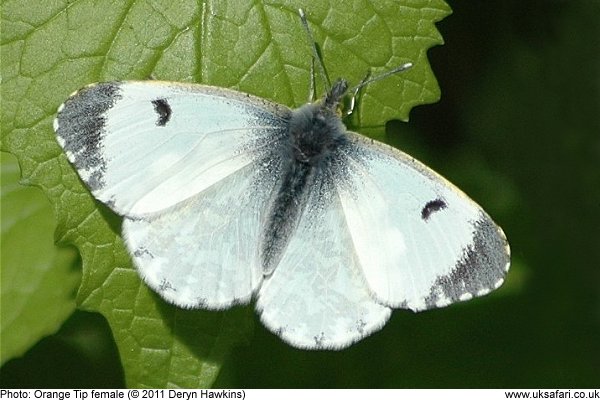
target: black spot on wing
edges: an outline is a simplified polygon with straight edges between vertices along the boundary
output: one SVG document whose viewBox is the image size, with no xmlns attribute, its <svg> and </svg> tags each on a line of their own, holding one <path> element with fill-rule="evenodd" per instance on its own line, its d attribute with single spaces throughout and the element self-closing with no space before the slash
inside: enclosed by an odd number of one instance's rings
<svg viewBox="0 0 600 400">
<path fill-rule="evenodd" d="M 91 190 L 97 190 L 104 186 L 103 177 L 106 165 L 103 152 L 103 140 L 106 134 L 106 114 L 120 98 L 120 82 L 110 82 L 97 84 L 83 88 L 70 97 L 61 107 L 57 115 L 55 123 L 56 134 L 59 142 L 65 151 L 69 159 L 73 163 L 84 180 Z"/>
<path fill-rule="evenodd" d="M 315 344 L 315 348 L 319 349 L 324 347 L 324 343 L 326 339 L 325 336 L 324 332 L 320 332 L 319 334 L 313 337 Z"/>
<path fill-rule="evenodd" d="M 143 247 L 138 247 L 133 253 L 133 255 L 137 258 L 148 258 L 152 259 L 155 257 L 154 256 L 147 248 Z"/>
<path fill-rule="evenodd" d="M 464 248 L 461 257 L 457 259 L 455 267 L 450 274 L 438 277 L 431 289 L 426 301 L 426 308 L 432 308 L 444 306 L 456 302 L 487 294 L 501 285 L 507 272 L 510 261 L 510 256 L 507 241 L 503 233 L 487 215 L 482 213 L 479 219 L 473 223 L 474 231 L 473 242 Z"/>
<path fill-rule="evenodd" d="M 170 119 L 172 114 L 172 110 L 169 104 L 166 99 L 157 99 L 152 101 L 153 106 L 154 104 L 154 109 L 158 116 L 156 123 L 157 126 L 165 126 Z"/>
<path fill-rule="evenodd" d="M 447 205 L 442 199 L 438 198 L 438 199 L 433 200 L 426 203 L 421 212 L 421 217 L 424 221 L 428 221 L 428 220 L 432 213 L 439 211 L 446 208 L 448 206 Z"/>
<path fill-rule="evenodd" d="M 285 333 L 288 329 L 288 328 L 286 325 L 285 327 L 281 326 L 274 330 L 277 336 L 282 337 L 283 337 Z"/>
<path fill-rule="evenodd" d="M 160 292 L 164 292 L 168 290 L 174 291 L 178 291 L 177 290 L 171 283 L 171 282 L 166 279 L 162 279 L 157 290 Z"/>
<path fill-rule="evenodd" d="M 362 336 L 363 336 L 365 331 L 365 326 L 366 328 L 367 324 L 363 319 L 359 319 L 356 323 L 356 329 L 358 333 Z"/>
<path fill-rule="evenodd" d="M 208 305 L 208 299 L 204 297 L 197 297 L 196 300 L 196 305 L 194 308 L 206 309 L 209 308 Z"/>
</svg>

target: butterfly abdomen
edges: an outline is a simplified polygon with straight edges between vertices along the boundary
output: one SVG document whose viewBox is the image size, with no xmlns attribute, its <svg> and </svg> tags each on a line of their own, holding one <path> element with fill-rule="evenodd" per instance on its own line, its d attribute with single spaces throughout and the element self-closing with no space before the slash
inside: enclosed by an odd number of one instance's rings
<svg viewBox="0 0 600 400">
<path fill-rule="evenodd" d="M 310 187 L 310 183 L 314 177 L 314 169 L 305 163 L 293 163 L 287 166 L 286 171 L 275 194 L 269 205 L 268 216 L 263 234 L 261 254 L 264 275 L 270 275 L 275 269 L 296 227 L 306 203 L 307 192 L 306 188 Z"/>
</svg>

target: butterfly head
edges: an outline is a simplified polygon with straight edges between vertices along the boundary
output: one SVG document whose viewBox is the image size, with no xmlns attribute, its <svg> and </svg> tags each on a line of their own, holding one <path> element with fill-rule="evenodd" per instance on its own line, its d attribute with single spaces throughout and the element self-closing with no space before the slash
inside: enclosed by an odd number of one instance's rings
<svg viewBox="0 0 600 400">
<path fill-rule="evenodd" d="M 348 88 L 346 80 L 340 79 L 334 83 L 332 87 L 321 101 L 307 104 L 293 111 L 290 123 L 290 136 L 294 153 L 294 159 L 298 162 L 317 167 L 325 164 L 334 149 L 347 141 L 345 133 L 346 129 L 342 121 L 339 106 Z"/>
<path fill-rule="evenodd" d="M 332 86 L 331 88 L 325 96 L 323 103 L 324 107 L 328 108 L 332 110 L 337 111 L 342 99 L 345 95 L 348 89 L 348 82 L 344 79 L 338 79 Z"/>
</svg>

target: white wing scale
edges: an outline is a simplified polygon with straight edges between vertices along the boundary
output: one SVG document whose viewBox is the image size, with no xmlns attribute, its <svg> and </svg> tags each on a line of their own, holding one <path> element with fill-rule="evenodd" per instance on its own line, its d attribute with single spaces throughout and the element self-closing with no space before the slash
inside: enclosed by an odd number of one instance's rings
<svg viewBox="0 0 600 400">
<path fill-rule="evenodd" d="M 77 92 L 60 108 L 55 124 L 58 139 L 69 158 L 96 198 L 108 204 L 119 214 L 131 217 L 159 212 L 204 190 L 225 177 L 256 161 L 259 153 L 279 140 L 286 131 L 286 121 L 291 110 L 252 96 L 229 90 L 199 85 L 189 85 L 166 82 L 130 82 L 96 83 Z"/>
<path fill-rule="evenodd" d="M 501 284 L 509 265 L 509 248 L 504 234 L 481 208 L 457 188 L 427 167 L 398 150 L 348 131 L 352 143 L 344 153 L 345 171 L 339 180 L 338 192 L 352 242 L 368 285 L 374 297 L 381 303 L 394 308 L 407 308 L 417 311 L 441 306 L 487 293 Z"/>
<path fill-rule="evenodd" d="M 169 302 L 184 308 L 220 309 L 229 307 L 233 304 L 247 303 L 262 281 L 263 277 L 258 250 L 265 203 L 270 193 L 258 189 L 257 182 L 267 186 L 271 184 L 255 165 L 250 165 L 223 179 L 197 195 L 159 214 L 146 218 L 132 219 L 126 218 L 123 223 L 124 238 L 133 256 L 133 260 L 145 282 Z"/>
<path fill-rule="evenodd" d="M 351 238 L 346 227 L 342 208 L 328 179 L 316 178 L 310 191 L 305 209 L 296 231 L 283 254 L 282 258 L 272 275 L 267 278 L 260 289 L 256 307 L 264 324 L 286 341 L 297 347 L 312 349 L 338 349 L 348 346 L 382 327 L 389 318 L 391 312 L 390 308 L 377 303 L 370 294 L 365 284 L 360 265 L 352 246 Z"/>
<path fill-rule="evenodd" d="M 416 311 L 439 307 L 485 294 L 501 285 L 509 265 L 509 248 L 504 234 L 481 208 L 457 188 L 427 167 L 396 149 L 370 140 L 348 131 L 350 142 L 339 155 L 331 178 L 315 178 L 306 206 L 296 230 L 272 276 L 266 278 L 259 291 L 257 309 L 264 324 L 293 346 L 311 349 L 336 349 L 348 346 L 382 327 L 389 317 L 391 308 L 407 308 Z"/>
<path fill-rule="evenodd" d="M 59 110 L 55 125 L 58 141 L 95 197 L 126 217 L 123 226 L 125 241 L 144 280 L 167 300 L 182 307 L 218 309 L 246 302 L 258 291 L 257 308 L 264 324 L 294 346 L 312 349 L 345 347 L 382 327 L 390 316 L 391 308 L 407 308 L 418 311 L 485 294 L 501 284 L 509 264 L 509 249 L 503 232 L 478 205 L 442 177 L 400 151 L 347 131 L 351 142 L 337 153 L 337 168 L 322 174 L 309 189 L 306 206 L 273 274 L 264 278 L 259 250 L 267 207 L 281 176 L 283 152 L 277 150 L 288 133 L 290 109 L 238 92 L 205 86 L 155 82 L 118 82 L 93 85 L 74 94 Z"/>
<path fill-rule="evenodd" d="M 59 110 L 55 124 L 58 140 L 81 177 L 96 197 L 124 216 L 123 235 L 142 278 L 168 301 L 183 307 L 225 308 L 237 303 L 247 302 L 262 280 L 257 250 L 266 197 L 275 186 L 280 167 L 275 149 L 286 134 L 289 109 L 242 93 L 205 86 L 150 81 L 146 82 L 118 82 L 95 84 L 73 94 Z"/>
</svg>

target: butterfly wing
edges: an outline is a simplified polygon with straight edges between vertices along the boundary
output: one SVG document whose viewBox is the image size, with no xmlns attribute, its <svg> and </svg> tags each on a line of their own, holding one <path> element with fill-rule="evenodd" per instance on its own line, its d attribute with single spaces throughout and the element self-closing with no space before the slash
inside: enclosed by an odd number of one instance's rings
<svg viewBox="0 0 600 400">
<path fill-rule="evenodd" d="M 359 261 L 353 249 L 352 239 L 347 228 L 340 199 L 336 196 L 331 176 L 325 171 L 318 171 L 310 185 L 301 218 L 275 270 L 263 283 L 259 291 L 256 307 L 264 324 L 283 339 L 296 347 L 311 349 L 339 349 L 348 346 L 382 327 L 389 318 L 391 311 L 388 307 L 378 304 L 370 294 L 361 271 Z"/>
<path fill-rule="evenodd" d="M 125 219 L 123 223 L 123 236 L 144 281 L 167 301 L 185 308 L 223 309 L 239 303 L 247 303 L 263 278 L 259 252 L 260 236 L 264 210 L 270 194 L 268 187 L 273 184 L 272 177 L 265 176 L 257 165 L 251 164 L 217 182 L 198 194 L 164 212 L 144 218 Z"/>
<path fill-rule="evenodd" d="M 143 279 L 167 300 L 183 307 L 223 308 L 239 302 L 247 302 L 262 280 L 258 251 L 259 231 L 267 198 L 275 186 L 280 167 L 277 147 L 287 134 L 288 109 L 252 96 L 229 90 L 204 86 L 151 81 L 147 82 L 116 82 L 96 84 L 76 92 L 60 107 L 55 124 L 57 137 L 67 156 L 94 196 L 125 217 L 123 231 L 127 246 Z"/>
<path fill-rule="evenodd" d="M 427 167 L 398 150 L 348 131 L 349 141 L 337 149 L 328 168 L 315 168 L 313 180 L 308 183 L 308 193 L 299 222 L 273 274 L 265 279 L 258 293 L 257 308 L 264 324 L 294 346 L 311 349 L 337 349 L 346 347 L 382 327 L 389 317 L 391 308 L 406 308 L 418 311 L 442 306 L 488 293 L 501 284 L 509 266 L 509 248 L 503 232 L 478 205 L 450 183 Z"/>
<path fill-rule="evenodd" d="M 393 308 L 408 308 L 416 311 L 443 306 L 459 301 L 486 294 L 501 285 L 510 263 L 509 247 L 504 233 L 479 206 L 453 185 L 424 165 L 396 149 L 349 132 L 350 144 L 342 150 L 343 172 L 338 180 L 337 190 L 352 244 L 369 289 L 378 302 Z"/>
<path fill-rule="evenodd" d="M 285 128 L 291 110 L 259 98 L 230 90 L 206 86 L 154 81 L 100 83 L 89 86 L 73 94 L 59 109 L 54 125 L 59 143 L 94 196 L 120 214 L 132 217 L 155 213 L 170 207 L 206 189 L 216 182 L 254 162 L 263 155 L 265 148 L 270 147 L 285 134 Z"/>
</svg>

